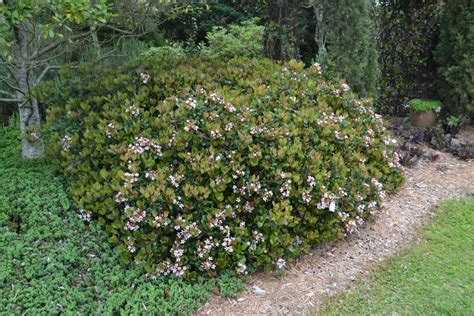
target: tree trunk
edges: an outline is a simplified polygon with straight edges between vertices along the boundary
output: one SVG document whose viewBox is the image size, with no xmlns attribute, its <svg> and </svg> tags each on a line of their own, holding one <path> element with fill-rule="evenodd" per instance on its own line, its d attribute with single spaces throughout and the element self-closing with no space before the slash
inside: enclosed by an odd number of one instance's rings
<svg viewBox="0 0 474 316">
<path fill-rule="evenodd" d="M 22 140 L 22 153 L 23 157 L 28 159 L 39 158 L 43 154 L 44 150 L 44 144 L 41 138 L 40 129 L 40 116 L 38 104 L 36 99 L 33 98 L 25 103 L 19 105 L 20 127 L 21 134 Z"/>
<path fill-rule="evenodd" d="M 37 99 L 31 96 L 30 92 L 34 84 L 32 71 L 28 69 L 28 43 L 27 32 L 23 27 L 19 27 L 16 31 L 18 49 L 18 53 L 15 57 L 17 66 L 16 73 L 16 78 L 20 91 L 17 92 L 18 99 L 23 100 L 19 105 L 20 128 L 22 141 L 22 153 L 23 157 L 29 159 L 38 158 L 44 153 L 44 144 L 40 136 L 41 118 Z"/>
<path fill-rule="evenodd" d="M 102 57 L 101 48 L 97 33 L 97 30 L 95 26 L 92 26 L 90 27 L 91 31 L 92 43 L 96 53 L 96 57 L 99 59 Z"/>
<path fill-rule="evenodd" d="M 324 26 L 324 5 L 320 3 L 321 4 L 313 4 L 314 13 L 316 18 L 316 23 L 315 34 L 314 38 L 316 43 L 318 47 L 318 56 L 323 58 L 327 55 L 326 40 L 326 36 Z"/>
<path fill-rule="evenodd" d="M 299 4 L 299 0 L 267 0 L 267 28 L 265 34 L 265 39 L 264 44 L 266 56 L 271 59 L 283 61 L 293 59 L 300 59 L 299 48 L 300 41 L 298 31 L 299 25 L 297 25 L 297 16 Z"/>
</svg>

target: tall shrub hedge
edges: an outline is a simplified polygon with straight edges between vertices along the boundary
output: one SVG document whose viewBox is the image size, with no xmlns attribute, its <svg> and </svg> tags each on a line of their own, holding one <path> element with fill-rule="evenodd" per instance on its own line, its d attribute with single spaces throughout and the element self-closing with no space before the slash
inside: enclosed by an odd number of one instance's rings
<svg viewBox="0 0 474 316">
<path fill-rule="evenodd" d="M 391 138 L 384 128 L 382 119 L 374 113 L 367 101 L 356 99 L 346 83 L 322 81 L 319 67 L 304 68 L 303 64 L 294 62 L 279 64 L 266 60 L 236 59 L 226 62 L 202 59 L 181 60 L 165 59 L 140 61 L 119 69 L 108 69 L 92 75 L 87 67 L 72 76 L 63 75 L 63 80 L 75 81 L 76 85 L 66 84 L 66 90 L 55 93 L 51 86 L 41 99 L 49 106 L 49 119 L 55 132 L 51 139 L 54 154 L 62 161 L 65 171 L 72 180 L 72 193 L 86 220 L 98 220 L 110 234 L 110 240 L 121 253 L 124 262 L 140 264 L 152 276 L 171 274 L 193 278 L 198 274 L 213 275 L 226 269 L 234 269 L 241 274 L 259 268 L 284 267 L 286 258 L 302 253 L 310 246 L 352 232 L 377 210 L 386 192 L 394 190 L 403 182 Z M 60 94 L 70 98 L 61 103 Z"/>
</svg>

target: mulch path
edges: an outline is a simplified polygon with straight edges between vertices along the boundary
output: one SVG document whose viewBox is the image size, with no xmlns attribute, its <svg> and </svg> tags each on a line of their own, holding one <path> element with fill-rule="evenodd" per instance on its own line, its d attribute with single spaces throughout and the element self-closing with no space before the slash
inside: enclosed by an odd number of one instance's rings
<svg viewBox="0 0 474 316">
<path fill-rule="evenodd" d="M 459 197 L 474 193 L 474 161 L 461 161 L 448 154 L 439 152 L 439 158 L 434 162 L 422 161 L 414 168 L 405 170 L 406 184 L 398 193 L 385 201 L 383 210 L 369 223 L 357 233 L 344 240 L 328 243 L 323 246 L 315 248 L 311 253 L 300 258 L 288 268 L 287 273 L 279 278 L 267 273 L 257 273 L 237 300 L 214 296 L 196 313 L 201 315 L 272 314 L 302 314 L 324 304 L 328 297 L 338 292 L 351 289 L 357 280 L 366 277 L 377 263 L 397 253 L 416 240 L 421 226 L 431 219 L 435 210 L 434 206 L 443 200 L 453 197 Z M 254 291 L 255 286 L 265 291 L 265 296 L 257 296 Z"/>
</svg>

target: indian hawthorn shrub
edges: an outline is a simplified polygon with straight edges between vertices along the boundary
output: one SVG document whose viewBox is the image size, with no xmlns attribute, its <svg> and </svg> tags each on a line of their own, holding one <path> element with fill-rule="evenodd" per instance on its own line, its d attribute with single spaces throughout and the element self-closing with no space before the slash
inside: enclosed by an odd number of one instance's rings
<svg viewBox="0 0 474 316">
<path fill-rule="evenodd" d="M 85 86 L 71 86 L 63 93 L 71 97 L 68 101 L 49 108 L 49 119 L 56 134 L 52 137 L 53 153 L 62 161 L 65 171 L 72 179 L 72 193 L 86 220 L 97 219 L 110 235 L 109 241 L 116 245 L 125 263 L 135 263 L 143 267 L 151 277 L 172 274 L 195 279 L 198 274 L 211 276 L 228 269 L 244 274 L 258 268 L 284 267 L 286 258 L 303 253 L 311 245 L 352 232 L 377 210 L 387 191 L 395 190 L 403 181 L 391 140 L 379 115 L 373 112 L 368 101 L 358 100 L 345 82 L 324 82 L 317 64 L 305 70 L 302 63 L 277 64 L 268 60 L 234 59 L 227 62 L 203 59 L 180 60 L 163 59 L 138 61 L 120 69 L 106 70 L 99 80 L 84 80 Z M 45 105 L 55 102 L 42 97 Z"/>
</svg>

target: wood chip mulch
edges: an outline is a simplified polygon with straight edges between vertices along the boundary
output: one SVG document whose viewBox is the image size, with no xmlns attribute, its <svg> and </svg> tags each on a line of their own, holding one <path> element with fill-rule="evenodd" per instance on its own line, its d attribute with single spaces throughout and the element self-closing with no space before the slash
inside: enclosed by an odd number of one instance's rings
<svg viewBox="0 0 474 316">
<path fill-rule="evenodd" d="M 213 296 L 196 314 L 203 315 L 305 314 L 324 304 L 328 297 L 343 290 L 350 290 L 357 280 L 366 277 L 377 263 L 397 253 L 416 240 L 421 226 L 431 219 L 435 210 L 434 206 L 444 199 L 474 194 L 474 161 L 461 161 L 448 154 L 439 152 L 440 157 L 435 162 L 421 161 L 414 169 L 405 169 L 406 183 L 402 189 L 384 203 L 384 209 L 369 223 L 357 233 L 344 240 L 329 243 L 315 249 L 309 254 L 302 257 L 289 267 L 287 273 L 279 278 L 271 274 L 260 273 L 255 275 L 250 283 L 246 285 L 246 291 L 237 299 L 232 299 Z M 266 292 L 263 296 L 255 294 L 255 286 Z"/>
</svg>

